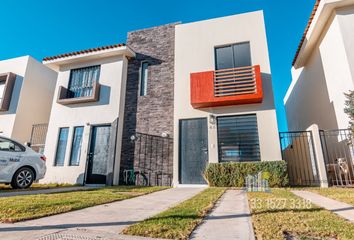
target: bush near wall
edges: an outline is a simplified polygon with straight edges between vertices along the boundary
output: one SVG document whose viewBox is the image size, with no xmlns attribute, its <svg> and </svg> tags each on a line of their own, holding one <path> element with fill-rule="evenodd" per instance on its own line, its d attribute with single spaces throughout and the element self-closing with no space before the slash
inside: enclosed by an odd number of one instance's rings
<svg viewBox="0 0 354 240">
<path fill-rule="evenodd" d="M 283 187 L 288 185 L 288 178 L 286 162 L 284 161 L 263 161 L 261 162 L 225 163 L 210 163 L 207 167 L 204 173 L 204 177 L 210 186 L 217 187 L 244 187 L 245 183 L 245 179 L 247 175 L 252 175 L 256 174 L 260 172 L 266 173 L 268 182 L 270 187 Z"/>
</svg>

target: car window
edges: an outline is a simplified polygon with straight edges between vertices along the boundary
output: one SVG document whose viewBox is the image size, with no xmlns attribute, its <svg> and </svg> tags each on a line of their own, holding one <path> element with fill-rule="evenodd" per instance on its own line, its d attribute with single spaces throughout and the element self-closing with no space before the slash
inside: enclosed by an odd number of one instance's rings
<svg viewBox="0 0 354 240">
<path fill-rule="evenodd" d="M 0 138 L 0 151 L 5 151 L 20 152 L 24 151 L 23 147 L 20 146 L 16 143 L 12 141 L 6 139 Z"/>
</svg>

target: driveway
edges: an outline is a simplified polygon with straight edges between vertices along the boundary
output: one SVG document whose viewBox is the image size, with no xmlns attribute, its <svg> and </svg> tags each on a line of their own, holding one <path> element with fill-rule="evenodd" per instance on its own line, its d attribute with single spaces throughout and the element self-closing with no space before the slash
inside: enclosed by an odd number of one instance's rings
<svg viewBox="0 0 354 240">
<path fill-rule="evenodd" d="M 107 239 L 142 239 L 140 238 L 130 238 L 117 235 L 127 226 L 143 220 L 147 218 L 155 215 L 181 202 L 190 198 L 203 190 L 203 188 L 174 188 L 134 198 L 117 202 L 97 206 L 71 212 L 18 223 L 12 224 L 0 224 L 0 239 L 13 240 L 18 240 L 73 239 L 98 239 L 102 240 Z M 76 238 L 60 237 L 60 235 L 67 234 L 74 236 L 79 236 Z M 79 233 L 80 231 L 91 236 L 83 237 Z"/>
</svg>

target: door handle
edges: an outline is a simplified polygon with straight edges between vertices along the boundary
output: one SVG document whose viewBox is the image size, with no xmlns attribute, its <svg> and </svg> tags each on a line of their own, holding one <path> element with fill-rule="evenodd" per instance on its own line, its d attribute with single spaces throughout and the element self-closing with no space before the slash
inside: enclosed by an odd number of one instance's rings
<svg viewBox="0 0 354 240">
<path fill-rule="evenodd" d="M 200 149 L 206 153 L 208 152 L 208 148 L 202 148 Z"/>
</svg>

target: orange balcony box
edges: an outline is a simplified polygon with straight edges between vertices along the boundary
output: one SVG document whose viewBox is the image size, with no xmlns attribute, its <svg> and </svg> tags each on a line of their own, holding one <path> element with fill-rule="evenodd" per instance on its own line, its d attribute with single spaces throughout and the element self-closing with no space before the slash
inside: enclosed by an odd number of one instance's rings
<svg viewBox="0 0 354 240">
<path fill-rule="evenodd" d="M 216 107 L 236 105 L 247 104 L 261 103 L 263 99 L 262 82 L 260 70 L 260 65 L 245 67 L 238 68 L 224 69 L 213 71 L 195 73 L 191 73 L 191 105 L 196 109 L 201 108 Z"/>
</svg>

